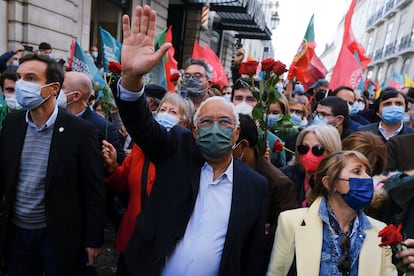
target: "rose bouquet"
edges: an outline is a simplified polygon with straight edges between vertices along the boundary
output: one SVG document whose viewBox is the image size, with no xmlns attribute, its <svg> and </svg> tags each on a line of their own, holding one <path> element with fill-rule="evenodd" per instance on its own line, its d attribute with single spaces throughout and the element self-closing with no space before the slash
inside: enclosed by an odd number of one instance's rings
<svg viewBox="0 0 414 276">
<path fill-rule="evenodd" d="M 242 81 L 243 86 L 250 89 L 257 102 L 252 111 L 252 117 L 258 124 L 258 130 L 259 134 L 258 147 L 259 152 L 263 154 L 266 148 L 267 135 L 269 131 L 284 140 L 291 134 L 296 131 L 289 115 L 281 116 L 274 124 L 270 125 L 268 124 L 270 105 L 276 103 L 277 99 L 281 98 L 282 94 L 277 90 L 276 85 L 279 82 L 280 76 L 287 72 L 286 65 L 279 61 L 276 61 L 272 58 L 266 58 L 261 63 L 260 79 L 258 85 L 255 82 L 254 76 L 255 76 L 258 70 L 259 62 L 252 60 L 241 63 L 239 70 L 240 74 L 249 76 L 249 83 Z M 276 151 L 272 148 L 273 152 L 280 152 L 287 149 L 283 145 L 280 151 Z M 279 144 L 275 145 L 278 149 Z M 281 140 L 277 140 L 281 144 Z"/>
</svg>

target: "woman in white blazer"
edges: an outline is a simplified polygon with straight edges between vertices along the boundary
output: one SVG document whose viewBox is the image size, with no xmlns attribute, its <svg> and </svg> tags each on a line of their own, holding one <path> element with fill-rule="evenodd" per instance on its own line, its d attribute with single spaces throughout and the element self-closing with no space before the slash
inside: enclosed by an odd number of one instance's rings
<svg viewBox="0 0 414 276">
<path fill-rule="evenodd" d="M 370 176 L 370 166 L 367 159 L 361 153 L 354 151 L 341 151 L 329 155 L 321 161 L 315 176 L 315 184 L 308 195 L 308 199 L 313 202 L 310 207 L 286 211 L 280 214 L 272 253 L 267 275 L 307 275 L 397 275 L 396 269 L 391 262 L 392 253 L 390 249 L 379 247 L 380 240 L 377 233 L 386 225 L 365 215 L 362 209 L 370 204 L 373 194 L 373 182 Z"/>
</svg>

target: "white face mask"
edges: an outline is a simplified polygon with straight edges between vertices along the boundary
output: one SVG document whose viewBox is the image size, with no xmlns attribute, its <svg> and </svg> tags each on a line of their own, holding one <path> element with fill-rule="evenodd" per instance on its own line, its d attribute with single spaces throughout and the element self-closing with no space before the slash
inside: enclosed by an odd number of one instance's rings
<svg viewBox="0 0 414 276">
<path fill-rule="evenodd" d="M 235 106 L 236 112 L 238 113 L 247 115 L 252 116 L 252 113 L 253 107 L 244 101 Z"/>
<path fill-rule="evenodd" d="M 5 101 L 8 107 L 12 110 L 18 110 L 22 109 L 22 106 L 17 102 L 16 97 L 14 93 L 10 94 L 5 94 L 4 93 Z"/>
</svg>

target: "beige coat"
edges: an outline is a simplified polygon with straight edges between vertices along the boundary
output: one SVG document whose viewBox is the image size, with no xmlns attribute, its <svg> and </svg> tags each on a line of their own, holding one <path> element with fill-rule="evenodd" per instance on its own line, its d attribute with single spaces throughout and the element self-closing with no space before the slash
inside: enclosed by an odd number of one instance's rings
<svg viewBox="0 0 414 276">
<path fill-rule="evenodd" d="M 267 274 L 268 276 L 287 275 L 296 252 L 297 276 L 306 276 L 319 275 L 320 262 L 323 238 L 323 222 L 318 215 L 321 198 L 319 198 L 308 208 L 303 208 L 286 211 L 280 214 L 273 248 Z M 379 247 L 380 239 L 377 234 L 386 224 L 369 217 L 368 218 L 373 227 L 365 230 L 366 236 L 360 252 L 358 274 L 363 276 L 370 275 L 397 275 L 395 267 L 391 262 L 392 250 Z"/>
</svg>

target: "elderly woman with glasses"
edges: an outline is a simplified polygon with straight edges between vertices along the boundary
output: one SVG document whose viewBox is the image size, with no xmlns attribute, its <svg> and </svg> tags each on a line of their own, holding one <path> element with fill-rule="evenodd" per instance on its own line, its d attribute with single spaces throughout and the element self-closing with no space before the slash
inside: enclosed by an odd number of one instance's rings
<svg viewBox="0 0 414 276">
<path fill-rule="evenodd" d="M 397 275 L 395 268 L 391 261 L 392 249 L 379 246 L 380 240 L 378 233 L 386 224 L 366 216 L 362 210 L 368 206 L 373 197 L 374 185 L 370 173 L 370 164 L 364 155 L 356 151 L 340 151 L 327 156 L 320 162 L 315 177 L 315 184 L 309 196 L 312 203 L 309 208 L 303 208 L 282 212 L 279 216 L 278 224 L 270 263 L 268 269 L 268 275 Z"/>
<path fill-rule="evenodd" d="M 305 128 L 299 133 L 296 142 L 296 146 L 295 157 L 292 164 L 281 169 L 292 181 L 295 184 L 297 193 L 297 198 L 299 206 L 306 207 L 308 204 L 306 200 L 306 194 L 311 186 L 313 185 L 312 178 L 321 160 L 328 154 L 342 149 L 341 139 L 337 130 L 333 126 L 327 125 L 313 125 Z"/>
</svg>

